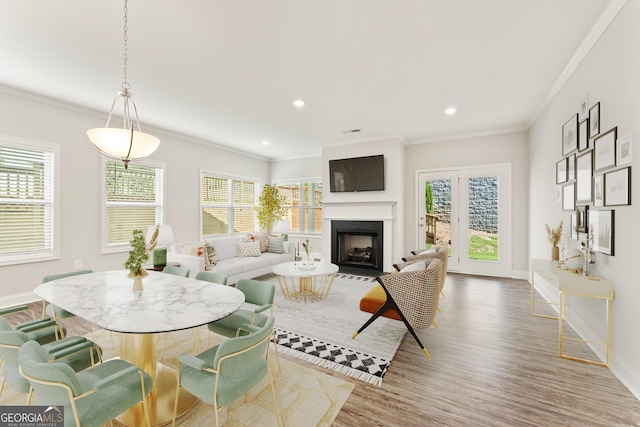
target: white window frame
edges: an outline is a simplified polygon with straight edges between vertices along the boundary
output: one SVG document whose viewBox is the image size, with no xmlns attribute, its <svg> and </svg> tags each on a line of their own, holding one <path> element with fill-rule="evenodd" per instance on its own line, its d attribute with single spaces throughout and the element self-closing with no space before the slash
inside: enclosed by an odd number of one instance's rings
<svg viewBox="0 0 640 427">
<path fill-rule="evenodd" d="M 226 208 L 229 212 L 229 228 L 226 233 L 212 234 L 203 234 L 203 209 L 208 206 L 202 203 L 202 179 L 204 176 L 221 179 L 225 179 L 229 181 L 238 181 L 253 182 L 256 187 L 255 192 L 254 204 L 250 207 L 253 209 L 258 204 L 258 200 L 262 185 L 261 181 L 259 178 L 225 174 L 216 172 L 209 170 L 201 169 L 199 177 L 199 197 L 200 207 L 199 211 L 200 219 L 200 236 L 201 240 L 205 238 L 216 237 L 235 234 L 233 231 L 234 219 L 234 209 L 241 206 L 233 206 L 233 186 L 231 182 L 228 187 L 230 204 L 226 206 L 214 206 L 217 208 Z M 254 214 L 254 231 L 258 230 L 258 224 Z"/>
<path fill-rule="evenodd" d="M 102 155 L 101 169 L 102 195 L 102 215 L 101 238 L 102 254 L 128 252 L 131 248 L 129 242 L 124 243 L 110 244 L 107 243 L 107 213 L 106 174 L 106 168 L 107 162 L 118 162 L 118 161 Z M 156 185 L 158 197 L 155 203 L 156 211 L 155 215 L 156 219 L 156 224 L 164 224 L 165 207 L 166 177 L 166 162 L 146 159 L 144 160 L 136 161 L 134 165 L 155 168 L 160 171 L 160 177 L 156 180 Z M 143 231 L 146 236 L 146 225 Z"/>
<path fill-rule="evenodd" d="M 273 185 L 287 185 L 296 184 L 299 186 L 301 195 L 303 194 L 303 187 L 305 183 L 318 183 L 323 184 L 323 195 L 324 193 L 324 185 L 321 177 L 309 177 L 307 178 L 301 178 L 281 180 L 277 180 L 272 182 Z M 299 212 L 299 218 L 304 218 L 304 208 L 318 209 L 323 212 L 323 219 L 324 217 L 323 206 L 315 207 L 317 206 L 311 206 L 304 204 L 304 200 L 301 200 L 301 204 L 297 207 Z M 290 234 L 297 235 L 322 235 L 322 231 L 316 232 L 309 232 L 302 230 L 296 231 L 291 231 Z M 296 206 L 288 205 L 287 204 L 287 208 L 293 208 Z"/>
<path fill-rule="evenodd" d="M 1 135 L 0 138 L 0 145 L 20 149 L 38 150 L 47 153 L 51 158 L 50 163 L 49 180 L 45 184 L 45 199 L 42 203 L 49 206 L 50 217 L 48 221 L 50 225 L 49 235 L 50 245 L 40 250 L 17 254 L 0 254 L 0 266 L 55 260 L 60 258 L 60 241 L 59 198 L 57 197 L 60 192 L 60 146 L 57 144 L 13 137 Z"/>
</svg>

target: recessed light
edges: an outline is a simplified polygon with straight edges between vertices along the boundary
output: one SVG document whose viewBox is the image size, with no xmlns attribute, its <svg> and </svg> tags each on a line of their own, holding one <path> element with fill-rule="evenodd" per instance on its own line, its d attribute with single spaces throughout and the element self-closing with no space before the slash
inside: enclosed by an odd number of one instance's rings
<svg viewBox="0 0 640 427">
<path fill-rule="evenodd" d="M 297 107 L 297 108 L 301 108 L 304 107 L 305 103 L 303 100 L 299 99 L 293 102 L 293 105 Z"/>
<path fill-rule="evenodd" d="M 454 114 L 457 111 L 455 107 L 450 107 L 445 110 L 445 114 L 450 115 Z"/>
<path fill-rule="evenodd" d="M 268 146 L 270 144 L 268 140 L 263 140 L 262 143 L 263 145 Z"/>
</svg>

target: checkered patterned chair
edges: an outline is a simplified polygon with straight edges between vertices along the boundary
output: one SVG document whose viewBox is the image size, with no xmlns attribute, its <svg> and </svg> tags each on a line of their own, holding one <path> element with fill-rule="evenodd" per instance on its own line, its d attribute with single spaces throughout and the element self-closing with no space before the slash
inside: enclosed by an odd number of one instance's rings
<svg viewBox="0 0 640 427">
<path fill-rule="evenodd" d="M 412 255 L 402 258 L 405 263 L 403 264 L 397 264 L 393 266 L 399 271 L 409 263 L 410 263 L 427 259 L 437 259 L 441 260 L 443 264 L 442 275 L 443 275 L 442 282 L 442 287 L 444 286 L 448 269 L 449 247 L 447 246 L 435 246 L 429 249 L 416 250 L 412 251 Z M 441 288 L 439 291 L 441 296 L 445 296 Z"/>
<path fill-rule="evenodd" d="M 443 265 L 439 259 L 429 259 L 420 261 L 425 263 L 425 268 L 416 268 L 411 271 L 401 271 L 395 274 L 387 274 L 376 278 L 379 284 L 367 293 L 360 301 L 360 310 L 373 313 L 371 318 L 353 335 L 353 339 L 380 316 L 402 321 L 423 351 L 428 359 L 432 359 L 416 334 L 415 329 L 425 329 L 432 325 L 435 318 L 443 277 L 442 271 Z"/>
</svg>

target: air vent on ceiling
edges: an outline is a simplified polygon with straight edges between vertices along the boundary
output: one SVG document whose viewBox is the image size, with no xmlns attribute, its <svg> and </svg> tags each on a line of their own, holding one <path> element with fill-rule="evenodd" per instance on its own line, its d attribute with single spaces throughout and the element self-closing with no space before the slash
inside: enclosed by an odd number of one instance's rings
<svg viewBox="0 0 640 427">
<path fill-rule="evenodd" d="M 356 133 L 360 132 L 362 130 L 358 129 L 349 129 L 351 130 L 346 130 L 342 131 L 343 134 Z"/>
</svg>

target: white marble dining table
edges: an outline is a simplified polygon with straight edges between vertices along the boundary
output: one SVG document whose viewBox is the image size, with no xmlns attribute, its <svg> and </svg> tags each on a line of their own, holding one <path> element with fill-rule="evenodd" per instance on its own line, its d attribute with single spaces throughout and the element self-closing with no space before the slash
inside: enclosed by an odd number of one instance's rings
<svg viewBox="0 0 640 427">
<path fill-rule="evenodd" d="M 154 388 L 147 399 L 152 425 L 164 425 L 172 418 L 176 383 L 175 370 L 157 361 L 157 338 L 159 333 L 198 327 L 222 318 L 236 311 L 244 303 L 244 294 L 233 287 L 152 271 L 143 280 L 144 290 L 133 291 L 133 279 L 129 278 L 127 270 L 118 270 L 85 274 L 63 278 L 39 285 L 33 290 L 34 294 L 46 301 L 92 323 L 101 328 L 120 334 L 120 358 L 130 361 L 146 371 L 154 380 Z M 125 426 L 140 426 L 144 419 L 141 404 L 117 418 Z M 178 414 L 186 413 L 195 403 L 197 398 L 181 389 L 179 401 Z"/>
</svg>

